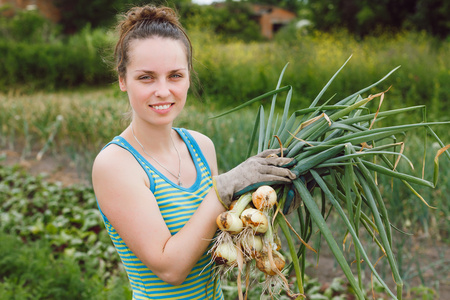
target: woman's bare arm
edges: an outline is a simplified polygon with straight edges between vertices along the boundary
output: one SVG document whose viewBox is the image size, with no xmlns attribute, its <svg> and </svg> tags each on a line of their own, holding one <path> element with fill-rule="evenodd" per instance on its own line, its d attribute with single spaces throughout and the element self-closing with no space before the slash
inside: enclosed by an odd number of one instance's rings
<svg viewBox="0 0 450 300">
<path fill-rule="evenodd" d="M 124 241 L 137 257 L 162 280 L 168 283 L 176 285 L 182 283 L 207 248 L 217 228 L 214 220 L 224 209 L 212 188 L 191 218 L 179 232 L 172 236 L 162 217 L 155 198 L 148 186 L 147 176 L 135 159 L 125 150 L 112 144 L 101 152 L 94 163 L 93 174 L 93 185 L 100 206 L 103 212 Z M 211 168 L 213 175 L 217 175 L 217 165 L 215 161 L 215 152 L 213 144 L 205 136 L 195 136 Z"/>
</svg>

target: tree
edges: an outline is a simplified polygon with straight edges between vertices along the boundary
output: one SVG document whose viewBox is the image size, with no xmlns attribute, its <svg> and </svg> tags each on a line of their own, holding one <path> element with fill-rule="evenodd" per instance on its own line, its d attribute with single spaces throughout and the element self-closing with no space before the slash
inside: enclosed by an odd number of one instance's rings
<svg viewBox="0 0 450 300">
<path fill-rule="evenodd" d="M 248 2 L 234 1 L 228 1 L 215 5 L 210 5 L 182 4 L 177 6 L 179 12 L 183 23 L 187 28 L 191 27 L 195 27 L 209 30 L 224 40 L 230 39 L 238 39 L 244 41 L 248 41 L 261 40 L 262 38 L 259 25 Z"/>
<path fill-rule="evenodd" d="M 121 12 L 125 11 L 133 6 L 148 4 L 150 2 L 155 5 L 165 5 L 175 7 L 173 6 L 185 3 L 191 3 L 191 0 L 166 1 L 160 0 L 153 1 L 137 0 L 74 0 L 70 1 L 64 0 L 55 0 L 55 4 L 61 11 L 61 23 L 65 33 L 75 33 L 89 24 L 93 28 L 111 26 L 116 20 L 116 15 Z"/>
<path fill-rule="evenodd" d="M 93 28 L 104 26 L 108 26 L 112 24 L 114 20 L 114 17 L 123 5 L 123 0 L 78 0 L 74 1 L 56 0 L 55 5 L 60 9 L 61 15 L 60 23 L 63 27 L 63 31 L 66 33 L 74 33 L 80 30 L 89 24 Z"/>
<path fill-rule="evenodd" d="M 425 30 L 435 35 L 442 37 L 446 37 L 450 32 L 450 18 L 448 12 L 450 9 L 450 5 L 449 1 L 443 0 L 381 0 L 377 1 L 363 0 L 315 0 L 307 3 L 306 5 L 312 13 L 312 20 L 318 29 L 327 31 L 337 27 L 341 27 L 345 28 L 359 36 L 362 36 L 373 33 L 381 29 L 398 30 L 402 29 Z"/>
<path fill-rule="evenodd" d="M 417 0 L 415 13 L 408 19 L 409 23 L 418 28 L 424 30 L 442 38 L 444 38 L 450 35 L 450 18 L 449 14 L 450 10 L 450 2 L 445 0 Z"/>
</svg>

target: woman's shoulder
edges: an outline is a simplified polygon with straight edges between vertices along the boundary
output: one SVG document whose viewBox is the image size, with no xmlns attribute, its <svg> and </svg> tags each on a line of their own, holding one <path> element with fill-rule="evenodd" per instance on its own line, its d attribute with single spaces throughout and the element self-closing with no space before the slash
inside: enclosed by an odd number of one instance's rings
<svg viewBox="0 0 450 300">
<path fill-rule="evenodd" d="M 109 178 L 110 176 L 114 176 L 126 174 L 134 174 L 139 169 L 132 155 L 125 149 L 115 144 L 110 144 L 99 152 L 94 161 L 92 169 L 93 179 L 98 176 L 104 178 Z"/>
<path fill-rule="evenodd" d="M 195 140 L 208 163 L 211 169 L 212 174 L 215 175 L 217 174 L 217 161 L 215 149 L 213 141 L 207 136 L 199 132 L 192 130 L 188 130 L 188 131 Z"/>
<path fill-rule="evenodd" d="M 199 146 L 202 150 L 203 151 L 207 150 L 210 151 L 214 151 L 214 144 L 212 140 L 207 136 L 197 131 L 191 130 L 187 130 L 195 140 Z"/>
</svg>

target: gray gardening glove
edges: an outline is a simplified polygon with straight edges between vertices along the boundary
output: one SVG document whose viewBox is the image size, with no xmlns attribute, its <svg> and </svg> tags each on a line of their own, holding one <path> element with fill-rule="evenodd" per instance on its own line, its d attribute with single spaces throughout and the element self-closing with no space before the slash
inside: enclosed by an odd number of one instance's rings
<svg viewBox="0 0 450 300">
<path fill-rule="evenodd" d="M 272 183 L 281 183 L 290 182 L 297 177 L 288 168 L 284 167 L 290 163 L 294 158 L 279 157 L 276 155 L 280 153 L 280 149 L 269 149 L 251 157 L 231 170 L 213 178 L 214 187 L 219 199 L 226 208 L 228 208 L 232 200 L 235 193 L 245 189 L 250 186 L 263 182 Z"/>
</svg>

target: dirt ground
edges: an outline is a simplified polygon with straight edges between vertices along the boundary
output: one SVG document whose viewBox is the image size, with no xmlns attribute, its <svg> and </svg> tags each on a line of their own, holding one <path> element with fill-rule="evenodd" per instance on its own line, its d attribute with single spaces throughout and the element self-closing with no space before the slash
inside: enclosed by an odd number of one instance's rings
<svg viewBox="0 0 450 300">
<path fill-rule="evenodd" d="M 413 300 L 424 299 L 435 299 L 450 300 L 450 247 L 444 243 L 435 241 L 430 237 L 420 237 L 412 239 L 412 246 L 408 250 L 405 260 L 403 263 L 406 267 L 406 271 L 408 278 L 404 283 L 404 292 L 403 299 L 409 299 Z M 323 289 L 330 285 L 335 277 L 340 277 L 345 278 L 342 272 L 328 249 L 322 246 L 319 262 L 314 261 L 310 261 L 311 265 L 307 270 L 307 274 L 311 277 L 316 278 L 323 285 Z M 390 274 L 384 274 L 378 271 L 391 289 L 395 293 L 395 284 Z M 370 274 L 364 273 L 367 275 L 365 280 L 366 286 L 370 286 Z M 424 288 L 418 289 L 420 285 L 430 288 L 430 291 Z M 433 296 L 431 289 L 437 292 L 438 295 Z M 386 294 L 382 299 L 390 299 Z M 377 297 L 382 297 L 378 293 Z"/>
<path fill-rule="evenodd" d="M 406 282 L 404 299 L 440 299 L 445 300 L 450 299 L 450 247 L 445 243 L 438 241 L 429 236 L 418 236 L 411 239 L 411 244 L 407 247 L 408 251 L 404 256 L 411 261 L 406 262 L 407 269 L 410 279 Z M 53 157 L 48 155 L 44 156 L 41 160 L 37 160 L 35 155 L 31 155 L 25 159 L 21 159 L 20 153 L 7 150 L 0 150 L 0 164 L 9 165 L 19 164 L 25 168 L 32 175 L 45 174 L 48 181 L 60 181 L 63 185 L 80 184 L 90 184 L 88 179 L 81 176 L 73 162 L 69 159 L 64 157 Z M 311 261 L 307 271 L 308 276 L 315 278 L 322 284 L 324 289 L 331 284 L 334 278 L 342 276 L 342 272 L 331 254 L 327 251 L 326 247 L 322 247 L 319 262 Z M 421 284 L 438 292 L 438 296 L 424 297 L 416 291 L 408 291 L 411 286 L 419 286 Z M 395 291 L 394 284 L 392 280 L 387 280 L 390 288 Z M 370 274 L 367 279 L 370 281 Z M 420 291 L 426 293 L 424 289 Z"/>
</svg>

